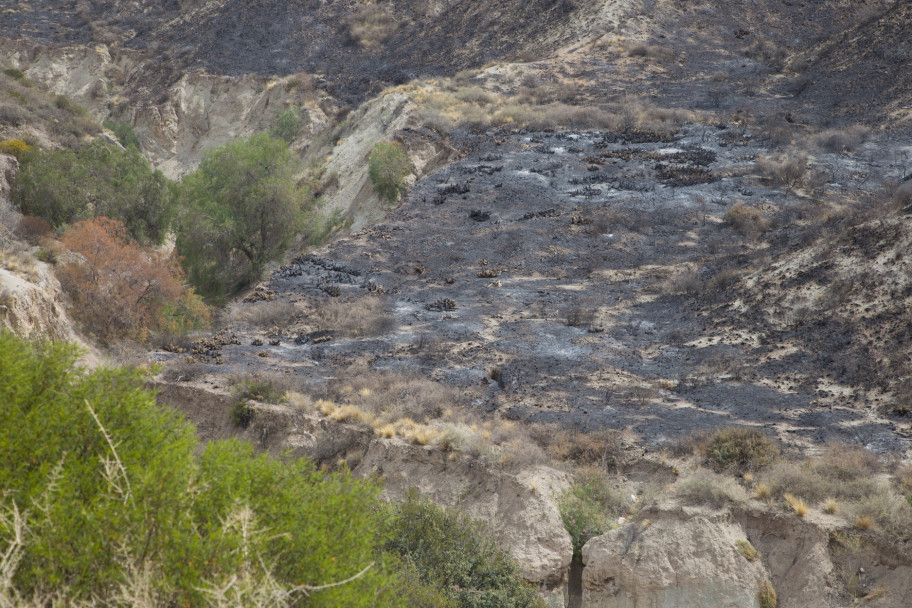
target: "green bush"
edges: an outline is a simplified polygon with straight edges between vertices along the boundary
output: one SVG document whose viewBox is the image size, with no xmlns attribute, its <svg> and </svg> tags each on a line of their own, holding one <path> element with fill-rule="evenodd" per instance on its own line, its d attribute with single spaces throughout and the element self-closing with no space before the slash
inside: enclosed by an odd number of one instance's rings
<svg viewBox="0 0 912 608">
<path fill-rule="evenodd" d="M 208 606 L 407 606 L 405 587 L 417 594 L 434 594 L 407 581 L 399 582 L 391 569 L 397 561 L 380 552 L 386 516 L 376 500 L 377 488 L 342 473 L 325 475 L 306 461 L 281 462 L 265 455 L 255 456 L 250 446 L 236 441 L 218 441 L 200 448 L 193 427 L 174 414 L 159 408 L 135 371 L 102 368 L 87 373 L 77 367 L 74 347 L 50 343 L 28 344 L 0 330 L 0 401 L 5 406 L 0 428 L 0 551 L 17 559 L 4 563 L 4 575 L 12 575 L 12 585 L 0 585 L 0 604 L 65 605 L 91 601 L 100 605 Z M 318 585 L 345 580 L 375 564 L 350 583 L 311 592 L 309 599 L 289 590 L 301 584 Z M 144 604 L 127 598 L 145 588 Z"/>
<path fill-rule="evenodd" d="M 482 524 L 456 512 L 440 508 L 411 492 L 405 501 L 393 510 L 393 518 L 388 531 L 387 550 L 398 555 L 424 583 L 441 590 L 451 604 L 459 608 L 514 608 L 543 606 L 543 602 L 534 589 L 523 581 L 516 565 L 506 553 L 498 548 L 490 533 Z"/>
<path fill-rule="evenodd" d="M 25 73 L 21 70 L 14 68 L 4 68 L 2 71 L 4 74 L 21 82 L 25 82 L 27 79 Z"/>
<path fill-rule="evenodd" d="M 411 172 L 412 167 L 402 146 L 394 142 L 380 142 L 375 145 L 369 157 L 369 175 L 378 196 L 392 202 L 396 200 L 404 187 L 404 178 Z"/>
<path fill-rule="evenodd" d="M 580 560 L 582 548 L 588 540 L 609 531 L 612 516 L 616 514 L 617 502 L 611 493 L 603 477 L 595 475 L 577 477 L 570 489 L 557 501 L 564 526 L 569 533 L 573 544 L 574 559 Z"/>
<path fill-rule="evenodd" d="M 133 128 L 128 122 L 115 120 L 105 120 L 102 124 L 103 127 L 112 131 L 120 143 L 126 148 L 132 147 L 140 148 L 140 142 Z"/>
<path fill-rule="evenodd" d="M 737 427 L 730 427 L 716 430 L 710 437 L 706 446 L 706 457 L 716 471 L 723 470 L 752 471 L 764 468 L 778 458 L 779 450 L 775 443 L 764 435 L 760 429 Z"/>
<path fill-rule="evenodd" d="M 295 177 L 300 171 L 299 161 L 284 142 L 262 134 L 238 140 L 206 153 L 198 170 L 184 178 L 177 189 L 178 206 L 182 214 L 178 223 L 176 244 L 189 278 L 202 295 L 216 300 L 237 292 L 255 279 L 265 264 L 280 257 L 304 225 L 305 213 L 311 201 L 309 191 L 297 185 Z"/>
<path fill-rule="evenodd" d="M 300 111 L 293 108 L 289 108 L 275 113 L 276 121 L 269 133 L 273 138 L 282 140 L 287 143 L 291 143 L 299 133 L 304 124 Z"/>
<path fill-rule="evenodd" d="M 83 220 L 101 216 L 119 220 L 124 223 L 132 237 L 143 244 L 162 242 L 169 226 L 170 184 L 161 172 L 153 170 L 134 147 L 124 151 L 99 139 L 81 150 L 29 151 L 22 156 L 20 170 L 13 185 L 11 198 L 24 214 L 41 217 L 56 229 Z"/>
</svg>

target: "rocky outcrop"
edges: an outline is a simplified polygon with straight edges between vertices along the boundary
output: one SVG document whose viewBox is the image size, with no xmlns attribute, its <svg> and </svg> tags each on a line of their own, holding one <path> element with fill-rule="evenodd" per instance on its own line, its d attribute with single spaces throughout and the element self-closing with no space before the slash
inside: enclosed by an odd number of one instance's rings
<svg viewBox="0 0 912 608">
<path fill-rule="evenodd" d="M 571 540 L 562 523 L 554 497 L 570 486 L 567 474 L 547 467 L 537 466 L 514 473 L 487 465 L 477 458 L 404 443 L 395 439 L 375 439 L 355 472 L 361 476 L 377 475 L 383 480 L 385 496 L 391 499 L 402 499 L 412 487 L 437 504 L 458 508 L 469 516 L 487 523 L 503 547 L 509 550 L 521 566 L 525 578 L 546 588 L 557 588 L 561 596 L 572 554 Z"/>
<path fill-rule="evenodd" d="M 685 508 L 681 510 L 650 513 L 651 519 L 639 520 L 592 539 L 583 547 L 583 606 L 587 608 L 754 608 L 758 606 L 758 589 L 769 576 L 760 559 L 750 560 L 739 551 L 737 542 L 748 540 L 744 530 L 728 513 Z"/>
<path fill-rule="evenodd" d="M 419 178 L 454 160 L 458 153 L 438 136 L 429 132 L 424 137 L 417 133 L 404 131 L 410 122 L 410 115 L 415 106 L 408 96 L 402 93 L 390 93 L 368 102 L 347 118 L 348 132 L 336 145 L 326 165 L 326 174 L 336 176 L 340 185 L 338 189 L 330 193 L 324 205 L 324 213 L 338 212 L 352 218 L 351 230 L 355 231 L 384 220 L 390 209 L 388 204 L 383 203 L 375 193 L 368 174 L 368 160 L 374 146 L 379 142 L 397 140 L 402 144 L 413 167 L 413 173 L 405 178 L 406 184 L 410 186 Z"/>
</svg>

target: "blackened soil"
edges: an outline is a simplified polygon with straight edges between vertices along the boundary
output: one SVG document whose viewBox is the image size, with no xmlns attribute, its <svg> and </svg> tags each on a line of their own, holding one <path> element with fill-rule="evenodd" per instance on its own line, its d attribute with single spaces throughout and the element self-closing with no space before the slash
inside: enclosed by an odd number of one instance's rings
<svg viewBox="0 0 912 608">
<path fill-rule="evenodd" d="M 490 133 L 473 136 L 474 150 L 462 161 L 420 181 L 385 223 L 342 239 L 275 272 L 266 285 L 277 297 L 314 311 L 335 301 L 380 298 L 394 322 L 373 337 L 347 338 L 333 331 L 316 335 L 315 315 L 285 327 L 282 344 L 262 347 L 226 346 L 219 355 L 226 366 L 239 371 L 269 368 L 292 370 L 317 391 L 359 358 L 379 370 L 394 370 L 430 377 L 448 385 L 472 408 L 524 420 L 565 422 L 588 428 L 631 429 L 651 443 L 665 443 L 699 430 L 734 424 L 758 425 L 785 438 L 807 442 L 834 439 L 858 440 L 883 450 L 903 445 L 892 423 L 872 416 L 862 394 L 850 388 L 828 400 L 819 398 L 812 344 L 776 340 L 787 335 L 757 333 L 760 311 L 738 323 L 738 303 L 726 299 L 729 288 L 770 255 L 764 241 L 749 241 L 720 220 L 735 200 L 759 210 L 776 224 L 780 242 L 789 242 L 790 220 L 805 203 L 800 196 L 778 190 L 751 176 L 756 149 L 749 143 L 732 146 L 728 127 L 687 126 L 673 134 L 578 132 L 552 133 Z M 711 178 L 681 185 L 665 177 L 670 167 L 683 174 L 704 170 Z M 259 333 L 248 328 L 236 327 L 244 346 Z M 734 139 L 750 142 L 750 132 Z"/>
</svg>

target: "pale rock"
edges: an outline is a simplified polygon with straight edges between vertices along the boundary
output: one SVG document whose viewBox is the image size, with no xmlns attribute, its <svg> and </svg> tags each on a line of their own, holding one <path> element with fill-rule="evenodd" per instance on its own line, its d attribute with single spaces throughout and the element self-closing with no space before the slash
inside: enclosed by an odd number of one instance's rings
<svg viewBox="0 0 912 608">
<path fill-rule="evenodd" d="M 652 522 L 637 521 L 592 539 L 583 547 L 583 607 L 588 608 L 757 608 L 760 583 L 770 577 L 760 560 L 749 561 L 737 550 L 736 541 L 746 539 L 744 530 L 727 513 L 709 512 L 658 514 Z"/>
</svg>

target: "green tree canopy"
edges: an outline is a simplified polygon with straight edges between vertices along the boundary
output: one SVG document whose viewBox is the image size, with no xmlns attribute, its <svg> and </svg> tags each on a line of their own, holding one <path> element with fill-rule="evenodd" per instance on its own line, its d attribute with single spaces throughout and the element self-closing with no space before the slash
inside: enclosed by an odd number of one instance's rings
<svg viewBox="0 0 912 608">
<path fill-rule="evenodd" d="M 177 247 L 191 281 L 204 296 L 219 298 L 237 291 L 253 281 L 266 263 L 276 259 L 283 253 L 303 226 L 304 213 L 310 201 L 308 189 L 297 186 L 295 176 L 300 170 L 299 160 L 288 148 L 286 143 L 262 133 L 246 139 L 239 139 L 207 153 L 197 171 L 184 178 L 180 184 L 178 199 L 182 215 L 177 236 Z"/>
<path fill-rule="evenodd" d="M 79 150 L 30 151 L 20 158 L 22 165 L 14 183 L 11 194 L 12 200 L 24 214 L 41 217 L 56 229 L 83 220 L 101 216 L 121 220 L 133 238 L 144 244 L 161 243 L 169 228 L 170 182 L 160 171 L 153 170 L 135 147 L 124 149 L 100 139 Z"/>
</svg>

